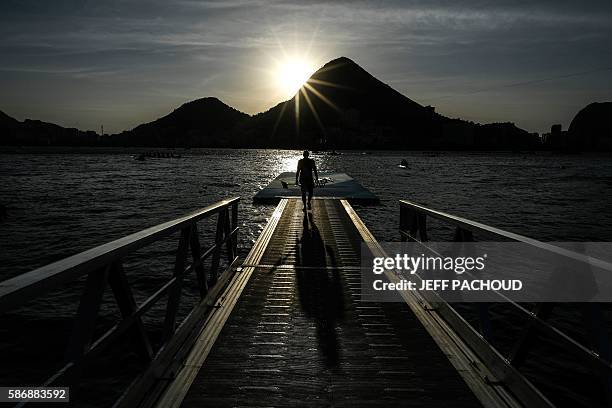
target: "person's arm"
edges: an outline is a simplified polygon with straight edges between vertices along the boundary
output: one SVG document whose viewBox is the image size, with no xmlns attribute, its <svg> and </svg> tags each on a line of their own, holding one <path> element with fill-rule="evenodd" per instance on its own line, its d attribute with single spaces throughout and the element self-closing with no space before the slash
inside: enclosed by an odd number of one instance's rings
<svg viewBox="0 0 612 408">
<path fill-rule="evenodd" d="M 301 170 L 300 162 L 302 161 L 298 161 L 298 163 L 296 173 L 295 185 L 296 185 L 300 184 L 298 182 L 299 175 Z"/>
</svg>

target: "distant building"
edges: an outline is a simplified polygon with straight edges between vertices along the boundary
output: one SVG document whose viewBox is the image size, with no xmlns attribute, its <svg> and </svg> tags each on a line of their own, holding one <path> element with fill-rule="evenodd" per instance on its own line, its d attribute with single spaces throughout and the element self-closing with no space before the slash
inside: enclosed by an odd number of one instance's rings
<svg viewBox="0 0 612 408">
<path fill-rule="evenodd" d="M 560 150 L 564 151 L 568 149 L 569 145 L 569 136 L 567 131 L 562 131 L 562 124 L 555 124 L 551 126 L 551 133 L 545 133 L 542 137 L 543 143 L 545 147 L 550 148 L 554 150 Z"/>
<path fill-rule="evenodd" d="M 438 142 L 436 147 L 453 148 L 473 148 L 475 144 L 475 127 L 468 123 L 461 121 L 450 121 L 443 124 L 441 129 L 442 137 Z"/>
</svg>

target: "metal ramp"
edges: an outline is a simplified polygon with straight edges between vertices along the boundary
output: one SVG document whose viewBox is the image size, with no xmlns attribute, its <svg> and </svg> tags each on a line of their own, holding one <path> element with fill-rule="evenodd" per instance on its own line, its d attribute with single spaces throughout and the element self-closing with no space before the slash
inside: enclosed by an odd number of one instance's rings
<svg viewBox="0 0 612 408">
<path fill-rule="evenodd" d="M 304 213 L 299 199 L 283 199 L 240 272 L 251 277 L 223 328 L 212 346 L 208 340 L 197 343 L 183 370 L 169 387 L 158 406 L 372 406 L 473 407 L 481 404 L 411 310 L 405 304 L 361 302 L 360 289 L 360 246 L 364 239 L 364 227 L 346 200 L 314 199 L 312 214 Z M 215 334 L 206 333 L 203 338 L 209 339 Z M 198 349 L 199 343 L 208 350 Z"/>
</svg>

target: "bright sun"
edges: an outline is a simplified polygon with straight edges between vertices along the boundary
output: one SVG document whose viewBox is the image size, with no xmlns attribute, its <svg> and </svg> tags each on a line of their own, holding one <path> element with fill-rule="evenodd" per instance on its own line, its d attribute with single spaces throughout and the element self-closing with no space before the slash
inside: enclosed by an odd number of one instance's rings
<svg viewBox="0 0 612 408">
<path fill-rule="evenodd" d="M 303 59 L 297 58 L 290 58 L 278 64 L 276 76 L 277 78 L 279 88 L 289 96 L 295 95 L 308 79 L 315 71 L 312 64 Z"/>
</svg>

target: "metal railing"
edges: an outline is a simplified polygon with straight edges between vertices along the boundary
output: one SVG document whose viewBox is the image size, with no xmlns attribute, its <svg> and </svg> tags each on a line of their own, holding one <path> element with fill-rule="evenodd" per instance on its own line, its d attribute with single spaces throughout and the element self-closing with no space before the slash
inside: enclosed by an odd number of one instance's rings
<svg viewBox="0 0 612 408">
<path fill-rule="evenodd" d="M 233 273 L 237 258 L 238 208 L 239 197 L 219 202 L 188 215 L 141 231 L 75 255 L 0 283 L 0 313 L 12 310 L 61 288 L 66 284 L 85 277 L 85 281 L 66 352 L 64 365 L 46 380 L 42 386 L 67 385 L 71 386 L 71 400 L 76 393 L 72 389 L 77 389 L 84 369 L 89 361 L 122 335 L 127 334 L 133 339 L 138 352 L 146 359 L 145 368 L 131 383 L 116 402 L 115 406 L 134 406 L 143 404 L 143 400 L 154 400 L 155 396 L 151 390 L 160 377 L 172 375 L 198 334 L 200 324 L 214 307 L 217 297 Z M 164 284 L 143 302 L 137 305 L 123 265 L 125 257 L 177 232 L 180 233 L 175 254 L 173 271 Z M 111 289 L 121 314 L 121 320 L 111 328 L 95 338 L 96 321 L 107 284 Z M 154 347 L 150 335 L 144 328 L 142 316 L 165 299 L 166 303 L 159 347 Z M 186 275 L 195 272 L 199 300 L 191 309 L 181 323 L 176 323 Z M 197 222 L 217 215 L 214 243 L 205 249 L 201 247 Z M 227 257 L 227 269 L 219 271 L 223 246 Z M 205 261 L 210 258 L 210 267 L 205 269 Z"/>
<path fill-rule="evenodd" d="M 468 345 L 494 375 L 497 381 L 501 381 L 527 406 L 544 406 L 549 407 L 554 405 L 522 374 L 521 369 L 540 334 L 547 336 L 568 353 L 572 354 L 590 371 L 596 374 L 600 379 L 607 406 L 612 406 L 612 355 L 608 334 L 608 328 L 601 305 L 596 303 L 585 303 L 580 305 L 590 342 L 592 348 L 586 347 L 547 321 L 555 307 L 554 303 L 536 303 L 530 311 L 525 305 L 505 299 L 505 303 L 524 319 L 524 326 L 508 354 L 503 355 L 495 345 L 494 330 L 490 315 L 490 305 L 486 303 L 475 303 L 473 308 L 478 321 L 478 328 L 474 328 L 454 306 L 446 302 L 435 292 L 419 292 L 424 307 L 440 315 Z M 583 262 L 586 256 L 575 252 L 530 238 L 422 206 L 405 200 L 400 200 L 400 223 L 399 228 L 402 241 L 410 240 L 426 244 L 429 239 L 428 226 L 428 219 L 433 218 L 454 229 L 452 241 L 474 241 L 476 235 L 528 244 L 543 251 L 547 251 Z M 590 402 L 582 401 L 589 406 Z"/>
</svg>

